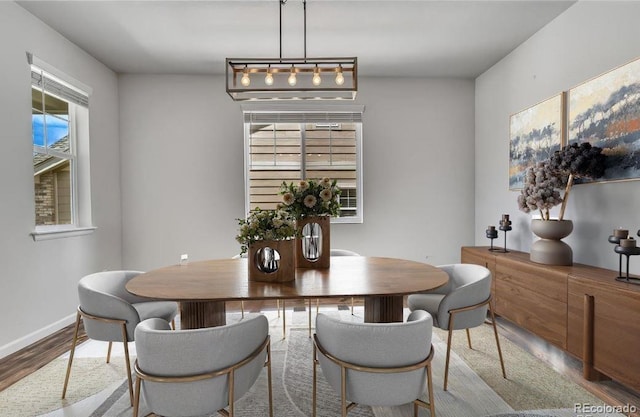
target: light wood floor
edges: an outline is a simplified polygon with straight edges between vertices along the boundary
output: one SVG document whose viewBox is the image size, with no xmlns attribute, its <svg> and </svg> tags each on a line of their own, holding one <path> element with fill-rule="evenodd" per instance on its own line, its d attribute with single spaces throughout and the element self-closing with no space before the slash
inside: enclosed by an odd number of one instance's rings
<svg viewBox="0 0 640 417">
<path fill-rule="evenodd" d="M 591 382 L 585 380 L 582 376 L 582 363 L 558 348 L 504 320 L 498 318 L 499 330 L 501 334 L 525 350 L 546 362 L 551 367 L 571 380 L 580 385 L 608 404 L 613 405 L 634 405 L 640 408 L 640 393 L 634 392 L 613 381 Z M 22 350 L 0 360 L 0 391 L 4 389 L 37 370 L 65 352 L 69 350 L 74 326 L 71 325 Z M 257 312 L 276 309 L 276 301 L 249 301 L 244 303 L 245 312 Z M 350 299 L 320 300 L 321 305 L 329 305 L 350 306 Z M 305 300 L 287 300 L 286 305 L 287 309 L 305 309 Z M 227 312 L 240 311 L 240 303 L 227 303 Z M 363 305 L 362 300 L 356 299 L 356 305 Z M 87 337 L 82 332 L 83 340 Z"/>
</svg>

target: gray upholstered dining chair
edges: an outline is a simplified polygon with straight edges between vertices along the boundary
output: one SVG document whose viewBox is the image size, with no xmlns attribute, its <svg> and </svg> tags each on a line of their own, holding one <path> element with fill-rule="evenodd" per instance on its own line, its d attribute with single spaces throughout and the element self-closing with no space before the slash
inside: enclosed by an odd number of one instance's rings
<svg viewBox="0 0 640 417">
<path fill-rule="evenodd" d="M 136 381 L 135 388 L 134 417 L 138 416 L 141 397 L 153 414 L 165 416 L 187 416 L 219 414 L 234 417 L 234 402 L 248 392 L 258 378 L 263 368 L 267 367 L 269 411 L 269 417 L 273 416 L 272 398 L 270 340 L 268 333 L 268 320 L 262 315 L 250 314 L 242 321 L 224 326 L 196 329 L 171 331 L 168 322 L 160 319 L 150 319 L 142 322 L 136 327 L 135 338 L 137 357 L 135 365 Z"/>
<path fill-rule="evenodd" d="M 360 256 L 359 254 L 353 251 L 342 249 L 330 249 L 330 256 Z M 312 334 L 312 312 L 311 299 L 308 299 L 308 324 L 309 338 Z M 351 314 L 354 315 L 354 297 L 351 297 Z M 316 315 L 319 314 L 319 299 L 316 299 Z"/>
<path fill-rule="evenodd" d="M 134 331 L 137 324 L 142 321 L 149 318 L 160 318 L 173 322 L 178 312 L 178 304 L 170 301 L 153 301 L 146 298 L 136 296 L 128 292 L 125 287 L 127 282 L 143 272 L 122 270 L 124 271 L 104 271 L 88 275 L 81 278 L 78 284 L 78 292 L 80 304 L 77 309 L 76 322 L 64 384 L 62 398 L 65 399 L 81 320 L 83 323 L 86 334 L 90 339 L 109 342 L 106 363 L 110 361 L 112 342 L 123 342 L 129 386 L 130 401 L 133 405 L 133 388 L 128 347 L 128 342 L 134 341 Z"/>
<path fill-rule="evenodd" d="M 430 313 L 433 318 L 434 326 L 444 330 L 448 330 L 447 350 L 445 366 L 444 388 L 446 392 L 448 384 L 448 372 L 453 330 L 466 329 L 469 348 L 472 349 L 469 329 L 484 324 L 489 310 L 492 323 L 503 376 L 506 379 L 506 373 L 493 312 L 491 292 L 491 272 L 483 266 L 472 264 L 450 264 L 438 266 L 449 275 L 449 282 L 444 286 L 428 292 L 409 295 L 406 302 L 411 311 L 424 310 Z"/>
<path fill-rule="evenodd" d="M 435 416 L 435 409 L 432 385 L 431 363 L 434 352 L 431 342 L 432 336 L 432 318 L 426 311 L 413 311 L 405 323 L 359 323 L 345 322 L 331 318 L 324 314 L 319 314 L 316 320 L 316 333 L 314 337 L 314 363 L 312 397 L 313 416 L 316 417 L 317 366 L 320 366 L 326 380 L 341 397 L 341 416 L 346 417 L 349 411 L 358 404 L 388 406 L 394 406 L 413 402 L 414 406 L 414 417 L 418 417 L 418 406 L 429 407 L 431 417 Z M 421 400 L 426 388 L 428 392 L 428 402 Z"/>
</svg>

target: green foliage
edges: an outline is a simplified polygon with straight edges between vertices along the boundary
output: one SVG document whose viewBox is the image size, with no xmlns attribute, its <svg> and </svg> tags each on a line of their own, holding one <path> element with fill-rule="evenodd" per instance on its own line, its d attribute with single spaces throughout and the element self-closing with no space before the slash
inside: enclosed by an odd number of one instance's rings
<svg viewBox="0 0 640 417">
<path fill-rule="evenodd" d="M 257 241 L 266 240 L 284 240 L 293 238 L 297 236 L 297 231 L 294 218 L 287 212 L 283 210 L 263 210 L 257 208 L 250 213 L 247 219 L 237 219 L 240 228 L 236 239 L 241 245 L 241 254 L 247 252 L 249 245 Z"/>
</svg>

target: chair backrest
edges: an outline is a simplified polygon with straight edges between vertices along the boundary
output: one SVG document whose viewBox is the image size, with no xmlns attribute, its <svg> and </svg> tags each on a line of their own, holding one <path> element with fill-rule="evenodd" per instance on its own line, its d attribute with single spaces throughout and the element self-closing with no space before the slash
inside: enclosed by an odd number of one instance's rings
<svg viewBox="0 0 640 417">
<path fill-rule="evenodd" d="M 360 256 L 359 254 L 353 251 L 342 249 L 330 249 L 330 256 Z"/>
<path fill-rule="evenodd" d="M 78 286 L 78 292 L 81 310 L 86 313 L 103 318 L 127 320 L 127 328 L 128 340 L 133 340 L 135 326 L 139 323 L 140 319 L 136 310 L 131 304 L 149 300 L 135 296 L 127 291 L 125 286 L 128 281 L 143 272 L 137 271 L 104 271 L 88 275 L 80 279 Z M 118 325 L 100 322 L 95 320 L 84 320 L 84 325 L 88 337 L 95 340 L 110 341 L 122 341 L 122 329 Z"/>
<path fill-rule="evenodd" d="M 331 355 L 342 361 L 361 366 L 392 368 L 415 364 L 424 360 L 431 354 L 432 318 L 430 314 L 421 310 L 413 311 L 406 323 L 361 323 L 343 322 L 321 313 L 316 318 L 316 333 L 319 344 Z M 425 390 L 426 378 L 425 367 L 413 371 L 393 373 L 373 373 L 351 370 L 347 370 L 347 400 L 361 404 L 392 406 L 408 403 L 420 397 Z M 341 393 L 341 367 L 318 351 L 318 360 L 326 379 L 337 393 Z"/>
<path fill-rule="evenodd" d="M 490 270 L 480 265 L 470 264 L 450 264 L 437 266 L 449 275 L 449 283 L 445 286 L 444 290 L 447 295 L 442 299 L 438 308 L 438 326 L 445 330 L 449 330 L 449 311 L 478 304 L 487 300 L 491 294 L 491 282 L 492 278 Z M 455 314 L 453 330 L 477 327 L 485 321 L 488 309 L 488 304 L 476 309 Z"/>
<path fill-rule="evenodd" d="M 145 373 L 154 375 L 171 376 L 184 376 L 195 375 L 223 369 L 238 363 L 250 356 L 263 344 L 268 336 L 268 321 L 263 315 L 251 315 L 239 322 L 223 326 L 188 330 L 171 330 L 169 324 L 161 319 L 149 319 L 140 323 L 136 329 L 135 340 L 138 366 Z M 212 414 L 228 405 L 228 374 L 200 381 L 185 383 L 165 383 L 144 381 L 142 385 L 142 394 L 152 413 L 169 416 L 206 415 Z M 234 395 L 237 400 L 248 391 L 257 379 L 265 363 L 266 351 L 263 350 L 258 356 L 235 371 L 234 378 Z"/>
</svg>

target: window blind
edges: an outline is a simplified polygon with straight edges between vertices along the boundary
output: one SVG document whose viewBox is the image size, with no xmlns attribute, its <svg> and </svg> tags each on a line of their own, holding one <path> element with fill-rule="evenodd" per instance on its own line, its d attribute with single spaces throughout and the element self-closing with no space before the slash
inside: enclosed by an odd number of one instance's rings
<svg viewBox="0 0 640 417">
<path fill-rule="evenodd" d="M 321 111 L 299 112 L 244 111 L 244 123 L 319 123 L 362 122 L 362 112 L 333 112 Z"/>
<path fill-rule="evenodd" d="M 35 87 L 66 101 L 88 108 L 89 100 L 89 96 L 91 93 L 91 88 L 65 74 L 57 76 L 58 71 L 32 54 L 27 51 L 27 61 L 31 68 L 31 84 Z"/>
<path fill-rule="evenodd" d="M 67 85 L 51 76 L 42 70 L 32 68 L 31 73 L 31 81 L 32 85 L 53 95 L 59 98 L 84 107 L 88 107 L 89 101 L 88 95 Z"/>
</svg>

